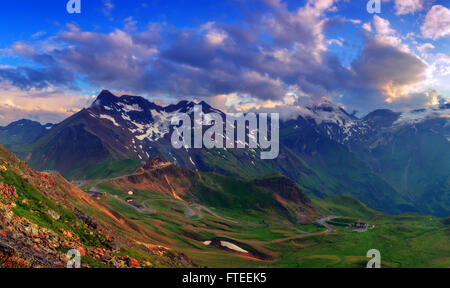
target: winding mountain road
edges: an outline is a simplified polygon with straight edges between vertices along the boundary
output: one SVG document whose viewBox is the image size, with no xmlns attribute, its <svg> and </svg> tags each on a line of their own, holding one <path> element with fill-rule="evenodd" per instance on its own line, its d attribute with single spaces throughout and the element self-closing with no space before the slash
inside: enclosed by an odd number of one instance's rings
<svg viewBox="0 0 450 288">
<path fill-rule="evenodd" d="M 166 176 L 167 183 L 171 189 L 173 194 L 176 199 L 168 199 L 164 198 L 156 199 L 147 199 L 142 202 L 142 206 L 134 202 L 128 202 L 115 195 L 114 196 L 115 199 L 128 206 L 145 215 L 153 215 L 158 212 L 154 209 L 149 207 L 149 203 L 157 201 L 163 201 L 177 204 L 185 208 L 185 217 L 191 220 L 199 220 L 203 219 L 202 210 L 207 213 L 220 220 L 239 225 L 252 228 L 265 229 L 270 227 L 269 222 L 275 223 L 282 226 L 295 231 L 301 234 L 311 234 L 311 233 L 301 230 L 291 225 L 286 224 L 278 220 L 270 219 L 261 219 L 261 225 L 251 224 L 223 217 L 219 215 L 211 209 L 197 203 L 189 205 L 183 200 L 176 195 L 175 191 Z M 106 193 L 97 188 L 97 186 L 108 181 L 117 180 L 129 176 L 136 175 L 136 173 L 108 179 L 86 180 L 75 181 L 75 185 L 80 188 L 93 182 L 93 186 L 89 190 L 84 192 L 91 194 L 94 193 L 101 193 L 106 196 Z M 317 219 L 316 222 L 327 229 L 325 233 L 329 234 L 336 233 L 336 230 L 328 224 L 326 222 L 340 217 L 333 215 Z M 151 169 L 154 170 L 160 169 L 168 165 Z"/>
<path fill-rule="evenodd" d="M 332 215 L 330 216 L 324 217 L 316 220 L 316 224 L 317 223 L 323 226 L 328 229 L 327 230 L 326 233 L 329 234 L 337 233 L 336 232 L 336 230 L 328 224 L 326 222 L 340 217 Z"/>
<path fill-rule="evenodd" d="M 150 202 L 159 201 L 169 202 L 181 205 L 182 206 L 185 208 L 185 214 L 188 219 L 192 219 L 195 215 L 198 215 L 195 210 L 190 207 L 184 202 L 179 200 L 173 199 L 147 199 L 142 202 L 145 207 L 150 209 L 152 209 L 148 207 L 148 203 Z M 201 215 L 200 214 L 198 220 L 202 219 L 201 218 Z"/>
</svg>

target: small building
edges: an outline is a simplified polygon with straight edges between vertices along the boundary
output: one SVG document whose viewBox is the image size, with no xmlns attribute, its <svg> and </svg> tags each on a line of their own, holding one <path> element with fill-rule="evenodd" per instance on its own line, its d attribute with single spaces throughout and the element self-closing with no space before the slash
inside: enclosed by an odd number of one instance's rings
<svg viewBox="0 0 450 288">
<path fill-rule="evenodd" d="M 349 224 L 349 228 L 363 229 L 367 229 L 368 228 L 368 224 L 361 222 L 356 222 Z"/>
</svg>

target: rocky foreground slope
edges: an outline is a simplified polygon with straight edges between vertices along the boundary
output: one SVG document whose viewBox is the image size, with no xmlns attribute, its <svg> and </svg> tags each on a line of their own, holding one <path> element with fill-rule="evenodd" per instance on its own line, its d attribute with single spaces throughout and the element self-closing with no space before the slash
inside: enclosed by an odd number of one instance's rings
<svg viewBox="0 0 450 288">
<path fill-rule="evenodd" d="M 159 245 L 152 240 L 145 228 L 131 222 L 120 214 L 96 202 L 82 191 L 73 186 L 58 174 L 41 173 L 29 168 L 27 164 L 19 160 L 2 146 L 0 146 L 0 267 L 65 267 L 68 260 L 66 253 L 71 249 L 76 249 L 81 253 L 82 267 L 177 267 L 194 265 L 186 256 L 179 254 Z M 128 254 L 133 250 L 133 258 Z"/>
</svg>

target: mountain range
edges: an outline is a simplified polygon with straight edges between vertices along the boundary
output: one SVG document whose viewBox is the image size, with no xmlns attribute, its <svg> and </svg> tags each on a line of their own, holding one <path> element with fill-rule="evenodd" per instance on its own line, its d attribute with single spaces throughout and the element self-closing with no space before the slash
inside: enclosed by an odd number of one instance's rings
<svg viewBox="0 0 450 288">
<path fill-rule="evenodd" d="M 0 127 L 0 143 L 8 147 L 13 145 L 30 143 L 36 140 L 54 126 L 50 123 L 42 125 L 38 122 L 25 119 L 21 120 L 17 121 L 10 124 L 5 127 Z"/>
<path fill-rule="evenodd" d="M 293 180 L 309 195 L 320 197 L 328 195 L 352 195 L 376 210 L 390 213 L 417 212 L 443 216 L 450 216 L 450 127 L 449 120 L 450 108 L 448 104 L 402 113 L 385 110 L 373 111 L 363 118 L 358 118 L 346 112 L 343 108 L 328 101 L 302 109 L 297 117 L 280 123 L 280 156 L 273 160 L 261 160 L 257 149 L 173 149 L 170 140 L 172 129 L 170 122 L 172 116 L 180 112 L 192 114 L 194 105 L 201 105 L 203 114 L 214 112 L 226 115 L 204 102 L 183 101 L 163 107 L 141 97 L 125 95 L 117 97 L 104 89 L 90 107 L 82 110 L 56 125 L 42 126 L 38 123 L 22 120 L 0 129 L 0 141 L 37 170 L 56 170 L 69 179 L 96 179 L 109 178 L 132 173 L 141 167 L 143 161 L 158 156 L 186 168 L 249 180 L 273 173 L 281 173 Z"/>
<path fill-rule="evenodd" d="M 4 142 L 15 139 L 8 145 L 22 160 L 0 145 L 0 267 L 64 267 L 67 262 L 67 250 L 78 249 L 83 267 L 366 267 L 366 252 L 375 247 L 382 252 L 382 267 L 448 267 L 449 204 L 448 199 L 448 106 L 443 106 L 403 113 L 381 110 L 375 111 L 361 119 L 347 113 L 344 109 L 328 101 L 303 109 L 298 116 L 280 123 L 280 155 L 275 160 L 260 160 L 259 149 L 172 149 L 170 118 L 178 112 L 185 112 L 192 116 L 194 105 L 201 105 L 203 113 L 223 113 L 204 102 L 198 103 L 186 101 L 163 107 L 136 96 L 116 96 L 104 90 L 91 106 L 75 114 L 58 124 L 44 126 L 32 121 L 22 120 L 1 129 Z M 410 211 L 447 217 L 443 219 Z"/>
</svg>

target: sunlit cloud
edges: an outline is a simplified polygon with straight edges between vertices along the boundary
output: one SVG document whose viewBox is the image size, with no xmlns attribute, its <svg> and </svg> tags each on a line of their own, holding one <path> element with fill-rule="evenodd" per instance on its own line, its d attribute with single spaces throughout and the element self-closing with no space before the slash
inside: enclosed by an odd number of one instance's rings
<svg viewBox="0 0 450 288">
<path fill-rule="evenodd" d="M 396 13 L 397 15 L 414 14 L 424 9 L 424 5 L 426 0 L 394 0 L 395 2 L 395 7 Z"/>
<path fill-rule="evenodd" d="M 449 37 L 450 35 L 450 9 L 447 8 L 441 5 L 434 5 L 427 14 L 423 26 L 421 27 L 422 35 L 427 38 L 432 38 L 430 39 L 436 40 L 440 38 Z"/>
<path fill-rule="evenodd" d="M 10 82 L 0 82 L 0 125 L 4 125 L 17 120 L 25 118 L 38 121 L 43 123 L 50 122 L 57 123 L 69 116 L 79 111 L 91 103 L 95 99 L 95 95 L 72 94 L 60 91 L 53 87 L 49 87 L 42 89 L 32 88 L 26 91 L 16 87 Z"/>
</svg>

